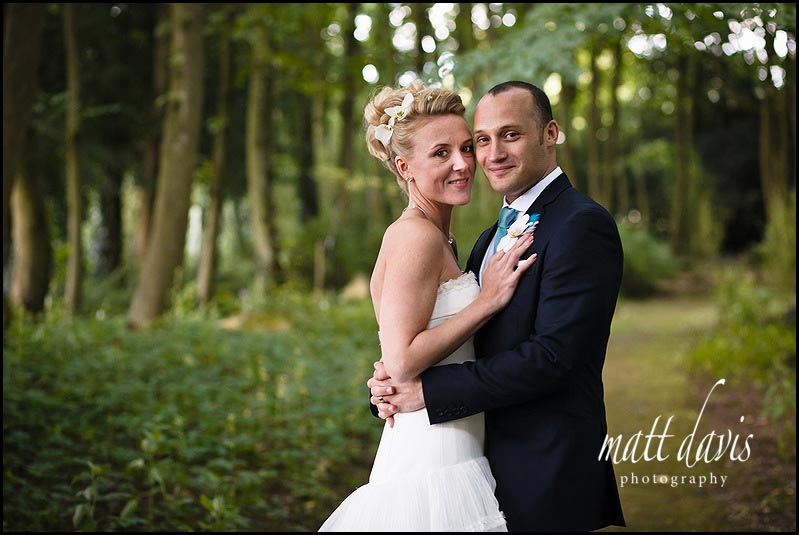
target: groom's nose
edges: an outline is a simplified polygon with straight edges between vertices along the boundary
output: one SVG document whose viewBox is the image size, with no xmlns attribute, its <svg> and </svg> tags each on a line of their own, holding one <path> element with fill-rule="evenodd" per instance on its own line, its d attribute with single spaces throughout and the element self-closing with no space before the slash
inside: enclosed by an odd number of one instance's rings
<svg viewBox="0 0 799 535">
<path fill-rule="evenodd" d="M 496 140 L 492 140 L 486 145 L 482 147 L 483 155 L 486 160 L 490 162 L 502 161 L 506 158 L 507 154 L 502 143 Z"/>
</svg>

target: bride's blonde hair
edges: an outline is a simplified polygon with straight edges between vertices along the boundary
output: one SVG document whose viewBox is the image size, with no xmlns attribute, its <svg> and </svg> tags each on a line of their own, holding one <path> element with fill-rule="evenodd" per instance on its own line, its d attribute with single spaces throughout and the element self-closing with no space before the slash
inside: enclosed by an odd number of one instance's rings
<svg viewBox="0 0 799 535">
<path fill-rule="evenodd" d="M 364 118 L 366 126 L 366 143 L 370 154 L 380 160 L 386 168 L 396 176 L 397 181 L 404 193 L 408 194 L 407 184 L 396 168 L 395 156 L 407 157 L 413 150 L 416 131 L 428 117 L 452 114 L 465 117 L 465 108 L 459 95 L 453 91 L 440 88 L 427 88 L 422 81 L 417 79 L 406 88 L 384 87 L 375 94 L 364 109 Z M 401 105 L 405 96 L 410 92 L 414 97 L 408 112 L 401 120 L 394 121 L 390 141 L 386 144 L 375 137 L 375 130 L 382 125 L 389 125 L 390 118 L 385 109 Z"/>
</svg>

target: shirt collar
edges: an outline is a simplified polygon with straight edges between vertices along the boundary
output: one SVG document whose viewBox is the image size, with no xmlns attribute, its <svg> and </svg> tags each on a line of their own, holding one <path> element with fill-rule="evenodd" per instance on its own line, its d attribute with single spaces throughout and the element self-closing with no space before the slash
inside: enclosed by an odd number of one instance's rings
<svg viewBox="0 0 799 535">
<path fill-rule="evenodd" d="M 525 214 L 537 198 L 544 190 L 544 189 L 563 173 L 561 169 L 558 165 L 554 170 L 525 192 L 512 203 L 508 204 L 506 199 L 502 199 L 504 208 L 508 206 Z"/>
</svg>

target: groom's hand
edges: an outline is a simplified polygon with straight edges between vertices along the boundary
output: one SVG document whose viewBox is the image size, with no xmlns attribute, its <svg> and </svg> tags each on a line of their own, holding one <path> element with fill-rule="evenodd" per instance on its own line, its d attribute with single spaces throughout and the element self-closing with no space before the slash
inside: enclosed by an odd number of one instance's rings
<svg viewBox="0 0 799 535">
<path fill-rule="evenodd" d="M 421 380 L 418 376 L 406 382 L 400 383 L 394 382 L 386 372 L 382 362 L 376 362 L 374 366 L 375 370 L 372 378 L 367 381 L 367 385 L 370 389 L 372 397 L 370 399 L 371 403 L 377 406 L 379 416 L 384 419 L 390 419 L 390 424 L 393 428 L 393 415 L 400 412 L 412 412 L 425 407 Z"/>
</svg>

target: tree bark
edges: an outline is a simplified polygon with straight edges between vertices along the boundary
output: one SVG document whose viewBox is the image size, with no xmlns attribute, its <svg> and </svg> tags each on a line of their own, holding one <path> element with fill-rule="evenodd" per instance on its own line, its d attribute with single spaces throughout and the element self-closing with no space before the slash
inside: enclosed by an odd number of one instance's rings
<svg viewBox="0 0 799 535">
<path fill-rule="evenodd" d="M 45 5 L 33 3 L 8 3 L 4 8 L 3 95 L 3 205 L 2 209 L 3 227 L 3 275 L 8 271 L 11 240 L 10 201 L 12 186 L 21 158 L 25 138 L 30 122 L 32 105 L 38 82 L 37 73 L 42 22 Z M 10 321 L 10 313 L 5 289 L 3 295 L 3 320 L 4 330 Z"/>
<path fill-rule="evenodd" d="M 197 158 L 202 111 L 204 54 L 203 37 L 204 9 L 202 3 L 171 4 L 173 26 L 171 39 L 170 88 L 163 135 L 152 232 L 137 286 L 129 311 L 128 326 L 133 329 L 148 326 L 167 306 L 169 294 L 183 261 L 192 183 Z"/>
<path fill-rule="evenodd" d="M 587 163 L 588 195 L 608 209 L 608 203 L 603 194 L 601 174 L 600 147 L 600 141 L 597 136 L 600 125 L 600 117 L 598 97 L 599 85 L 599 70 L 597 64 L 597 57 L 599 53 L 597 39 L 593 37 L 589 39 L 591 51 L 590 64 L 591 81 L 590 85 L 587 139 Z"/>
<path fill-rule="evenodd" d="M 224 178 L 227 174 L 228 134 L 230 128 L 232 103 L 231 78 L 231 65 L 232 61 L 231 48 L 232 22 L 229 17 L 223 26 L 220 38 L 219 67 L 219 84 L 217 102 L 217 115 L 218 129 L 215 133 L 212 160 L 212 172 L 210 188 L 210 199 L 203 232 L 203 243 L 198 272 L 198 300 L 203 303 L 209 302 L 213 296 L 217 262 L 217 240 L 221 221 L 224 196 Z"/>
<path fill-rule="evenodd" d="M 81 112 L 79 66 L 79 56 L 72 4 L 66 3 L 62 5 L 63 12 L 66 59 L 67 83 L 65 148 L 66 158 L 66 192 L 68 212 L 67 217 L 67 237 L 69 250 L 67 264 L 65 288 L 65 303 L 68 309 L 74 312 L 80 309 L 82 298 L 82 287 L 84 274 L 83 257 L 82 227 L 84 208 L 80 163 L 79 158 L 80 146 Z"/>
<path fill-rule="evenodd" d="M 424 69 L 426 63 L 431 56 L 423 49 L 422 42 L 423 37 L 432 33 L 431 25 L 428 12 L 429 4 L 423 3 L 412 3 L 412 16 L 416 27 L 417 39 L 417 46 L 416 69 L 418 77 L 423 80 L 426 80 Z"/>
<path fill-rule="evenodd" d="M 566 137 L 565 143 L 558 147 L 558 158 L 561 162 L 562 169 L 566 172 L 577 189 L 587 191 L 576 162 L 574 145 L 576 140 L 574 132 L 570 130 L 572 115 L 572 108 L 576 94 L 576 88 L 574 82 L 562 80 L 560 103 L 561 116 L 559 123 Z"/>
<path fill-rule="evenodd" d="M 269 72 L 269 59 L 270 51 L 268 35 L 262 26 L 254 30 L 255 36 L 252 52 L 252 69 L 250 74 L 246 131 L 246 152 L 248 193 L 250 205 L 250 219 L 256 259 L 256 279 L 267 287 L 275 281 L 277 273 L 273 193 L 271 172 L 272 120 L 271 82 Z"/>
<path fill-rule="evenodd" d="M 298 191 L 300 199 L 300 213 L 301 221 L 306 223 L 316 218 L 319 214 L 319 207 L 317 186 L 313 175 L 315 159 L 315 141 L 313 129 L 314 114 L 315 110 L 313 98 L 299 92 L 296 97 L 299 136 L 297 145 L 299 155 L 298 168 Z"/>
<path fill-rule="evenodd" d="M 158 163 L 162 134 L 164 100 L 168 84 L 168 64 L 170 40 L 170 9 L 169 4 L 158 4 L 156 8 L 158 13 L 154 30 L 155 42 L 153 60 L 153 105 L 150 113 L 153 129 L 149 135 L 146 143 L 140 189 L 137 223 L 134 241 L 134 260 L 137 265 L 141 267 L 145 256 L 153 218 L 153 210 L 158 172 Z"/>
<path fill-rule="evenodd" d="M 672 198 L 670 218 L 670 243 L 673 251 L 679 254 L 689 253 L 691 240 L 688 232 L 692 223 L 692 202 L 691 195 L 692 183 L 691 171 L 692 111 L 691 92 L 692 63 L 689 57 L 682 55 L 678 61 L 678 67 L 679 77 L 677 83 L 676 112 L 674 125 L 675 129 L 676 173 Z"/>
<path fill-rule="evenodd" d="M 112 275 L 122 264 L 122 211 L 121 192 L 123 177 L 123 171 L 115 164 L 108 164 L 106 168 L 106 172 L 101 189 L 101 204 L 102 226 L 103 232 L 100 238 L 99 265 L 98 273 L 103 276 Z"/>
<path fill-rule="evenodd" d="M 623 49 L 620 35 L 613 43 L 614 67 L 610 88 L 610 107 L 612 122 L 609 128 L 607 144 L 607 152 L 605 160 L 607 167 L 605 173 L 605 198 L 610 199 L 614 213 L 625 215 L 630 211 L 629 188 L 623 159 L 620 150 L 620 105 L 617 93 L 620 86 L 623 69 Z"/>
<path fill-rule="evenodd" d="M 25 143 L 25 158 L 19 167 L 13 187 L 11 200 L 13 224 L 14 265 L 10 291 L 12 304 L 35 314 L 43 311 L 52 269 L 52 255 L 49 223 L 45 206 L 43 191 L 35 157 L 35 134 L 31 128 L 29 136 Z"/>
</svg>

